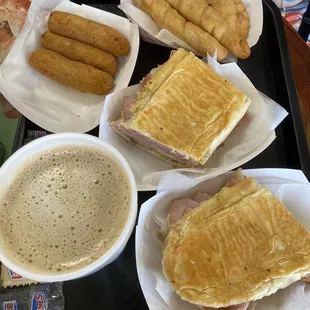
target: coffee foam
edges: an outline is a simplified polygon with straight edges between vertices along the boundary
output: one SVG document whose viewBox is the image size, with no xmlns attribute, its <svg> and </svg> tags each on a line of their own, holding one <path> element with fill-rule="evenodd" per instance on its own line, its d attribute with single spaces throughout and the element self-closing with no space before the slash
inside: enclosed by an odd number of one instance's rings
<svg viewBox="0 0 310 310">
<path fill-rule="evenodd" d="M 96 260 L 108 250 L 119 236 L 124 227 L 129 213 L 130 203 L 130 194 L 129 183 L 124 171 L 114 160 L 96 149 L 88 147 L 70 147 L 59 147 L 40 153 L 25 162 L 0 199 L 0 236 L 12 259 L 24 267 L 39 273 L 64 273 L 76 270 L 89 264 Z"/>
</svg>

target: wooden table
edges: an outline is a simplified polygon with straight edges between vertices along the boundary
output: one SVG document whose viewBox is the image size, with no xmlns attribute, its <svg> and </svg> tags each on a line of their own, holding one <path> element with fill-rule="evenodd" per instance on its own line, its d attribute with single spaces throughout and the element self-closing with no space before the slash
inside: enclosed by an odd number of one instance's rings
<svg viewBox="0 0 310 310">
<path fill-rule="evenodd" d="M 288 47 L 295 81 L 299 97 L 299 102 L 307 140 L 309 152 L 310 152 L 310 48 L 287 21 L 283 18 L 286 34 Z"/>
</svg>

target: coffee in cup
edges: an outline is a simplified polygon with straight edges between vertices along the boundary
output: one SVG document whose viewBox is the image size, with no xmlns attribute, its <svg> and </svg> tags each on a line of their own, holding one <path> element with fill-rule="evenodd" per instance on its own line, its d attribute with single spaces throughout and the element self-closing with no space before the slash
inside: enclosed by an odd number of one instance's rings
<svg viewBox="0 0 310 310">
<path fill-rule="evenodd" d="M 131 195 L 128 177 L 122 167 L 113 159 L 111 155 L 90 146 L 59 146 L 39 152 L 23 163 L 9 185 L 0 192 L 0 245 L 5 248 L 7 254 L 14 263 L 32 272 L 40 274 L 61 274 L 78 270 L 90 264 L 106 253 L 119 237 L 126 223 L 130 209 Z"/>
</svg>

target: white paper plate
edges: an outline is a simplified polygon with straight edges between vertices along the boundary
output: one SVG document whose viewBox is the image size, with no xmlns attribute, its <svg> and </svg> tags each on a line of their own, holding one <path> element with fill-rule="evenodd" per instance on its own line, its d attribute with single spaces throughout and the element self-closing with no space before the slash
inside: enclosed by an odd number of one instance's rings
<svg viewBox="0 0 310 310">
<path fill-rule="evenodd" d="M 198 307 L 182 300 L 171 288 L 168 282 L 162 272 L 162 248 L 163 244 L 158 240 L 155 234 L 157 223 L 162 223 L 166 222 L 168 211 L 167 205 L 172 200 L 181 197 L 186 197 L 200 190 L 214 195 L 222 187 L 232 174 L 231 172 L 200 183 L 194 180 L 175 173 L 166 174 L 161 181 L 160 187 L 162 191 L 144 203 L 141 207 L 138 222 L 136 229 L 136 256 L 137 270 L 141 287 L 150 310 L 197 310 Z M 269 188 L 285 205 L 294 216 L 310 231 L 310 186 L 306 178 L 302 172 L 297 170 L 281 169 L 254 169 L 252 170 L 244 170 L 243 173 L 255 178 L 263 185 Z M 255 310 L 310 310 L 310 285 L 300 282 L 298 282 L 285 289 L 281 290 L 270 296 L 251 304 L 250 310 L 255 306 Z"/>
<path fill-rule="evenodd" d="M 287 112 L 281 107 L 269 98 L 259 93 L 237 64 L 233 63 L 221 65 L 210 58 L 209 63 L 216 71 L 234 84 L 251 99 L 251 104 L 245 116 L 223 143 L 202 167 L 173 169 L 171 165 L 149 153 L 125 141 L 112 131 L 110 124 L 111 121 L 116 120 L 120 117 L 123 97 L 135 94 L 139 88 L 139 84 L 116 92 L 106 97 L 105 107 L 101 117 L 99 138 L 111 144 L 119 150 L 125 157 L 128 161 L 134 173 L 139 191 L 156 190 L 160 179 L 163 173 L 171 170 L 179 172 L 200 180 L 210 178 L 221 174 L 240 166 L 255 157 L 268 147 L 276 137 L 274 130 L 286 116 Z"/>
<path fill-rule="evenodd" d="M 179 39 L 171 33 L 165 29 L 160 29 L 154 22 L 151 17 L 136 7 L 133 0 L 120 0 L 121 4 L 119 8 L 123 10 L 131 21 L 135 22 L 139 27 L 141 35 L 145 41 L 156 44 L 167 46 L 174 48 L 182 47 L 188 50 L 194 51 L 185 43 Z M 262 32 L 263 22 L 263 15 L 262 0 L 242 0 L 247 7 L 250 19 L 251 25 L 248 38 L 247 40 L 250 47 L 254 46 L 257 43 Z"/>
<path fill-rule="evenodd" d="M 6 59 L 0 67 L 0 91 L 13 106 L 29 119 L 43 128 L 56 133 L 68 131 L 82 133 L 91 130 L 99 124 L 101 111 L 103 107 L 105 96 L 99 96 L 91 94 L 85 94 L 59 84 L 52 80 L 45 77 L 31 68 L 27 61 L 31 52 L 40 46 L 40 37 L 47 29 L 46 21 L 49 13 L 54 10 L 66 11 L 99 22 L 104 23 L 116 29 L 128 38 L 131 47 L 129 56 L 118 58 L 118 71 L 115 77 L 115 85 L 111 92 L 127 87 L 134 69 L 139 49 L 139 32 L 137 26 L 126 19 L 110 13 L 84 5 L 82 6 L 72 3 L 68 0 L 33 0 L 24 26 Z"/>
</svg>

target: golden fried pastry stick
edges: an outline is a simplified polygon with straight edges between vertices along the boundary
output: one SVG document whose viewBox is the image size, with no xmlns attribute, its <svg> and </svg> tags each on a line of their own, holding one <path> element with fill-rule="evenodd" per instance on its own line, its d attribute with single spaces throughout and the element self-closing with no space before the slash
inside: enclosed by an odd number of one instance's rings
<svg viewBox="0 0 310 310">
<path fill-rule="evenodd" d="M 194 24 L 189 22 L 174 9 L 169 4 L 166 0 L 135 0 L 136 5 L 149 15 L 160 28 L 163 28 L 168 30 L 190 46 L 199 53 L 205 57 L 208 53 L 213 55 L 217 48 L 217 59 L 222 60 L 226 57 L 228 52 L 226 48 L 221 45 L 218 41 L 207 32 Z"/>
<path fill-rule="evenodd" d="M 205 0 L 207 4 L 212 6 L 212 7 L 221 17 L 225 19 L 229 26 L 239 34 L 239 36 L 246 39 L 248 37 L 250 25 L 250 18 L 248 13 L 246 7 L 242 1 L 243 0 Z"/>
<path fill-rule="evenodd" d="M 40 48 L 31 53 L 28 61 L 31 67 L 47 77 L 54 80 L 59 83 L 77 90 L 81 92 L 94 93 L 92 94 L 102 95 L 107 93 L 113 88 L 113 78 L 107 73 L 88 65 L 75 61 L 70 60 L 57 53 L 43 48 Z"/>
<path fill-rule="evenodd" d="M 106 25 L 69 13 L 58 11 L 52 11 L 48 20 L 48 29 L 53 33 L 85 43 L 93 46 L 116 56 L 124 56 L 129 54 L 130 46 L 128 39 L 118 31 Z"/>
<path fill-rule="evenodd" d="M 92 66 L 108 73 L 113 77 L 117 70 L 117 63 L 116 58 L 112 55 L 99 49 L 87 44 L 61 36 L 52 33 L 48 31 L 41 35 L 41 45 L 45 48 L 51 50 L 60 54 L 72 60 L 81 62 Z"/>
<path fill-rule="evenodd" d="M 203 0 L 167 0 L 167 2 L 185 18 L 189 21 L 193 23 L 201 28 L 206 31 L 215 38 L 233 54 L 238 57 L 244 59 L 250 56 L 250 49 L 248 44 L 246 40 L 241 38 L 235 30 L 231 28 L 227 22 L 210 6 Z"/>
</svg>

